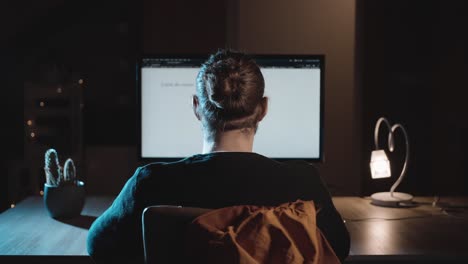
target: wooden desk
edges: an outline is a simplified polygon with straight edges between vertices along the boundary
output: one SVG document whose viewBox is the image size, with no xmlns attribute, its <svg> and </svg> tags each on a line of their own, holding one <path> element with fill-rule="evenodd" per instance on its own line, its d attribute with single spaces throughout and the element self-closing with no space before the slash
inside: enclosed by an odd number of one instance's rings
<svg viewBox="0 0 468 264">
<path fill-rule="evenodd" d="M 35 196 L 29 197 L 17 204 L 15 208 L 7 210 L 0 215 L 0 263 L 93 263 L 86 250 L 86 239 L 89 228 L 93 221 L 109 207 L 113 200 L 113 197 L 87 197 L 81 216 L 73 219 L 60 221 L 51 218 L 46 210 L 41 196 Z M 19 256 L 23 259 L 18 261 Z"/>
<path fill-rule="evenodd" d="M 416 201 L 423 204 L 417 207 L 409 208 L 385 208 L 371 205 L 369 199 L 356 197 L 333 197 L 334 203 L 346 221 L 351 237 L 351 252 L 347 263 L 428 263 L 445 263 L 455 260 L 454 263 L 468 263 L 468 214 L 466 209 L 458 213 L 453 212 L 448 215 L 439 209 L 431 206 L 432 198 L 417 198 Z M 25 262 L 34 263 L 93 263 L 86 252 L 86 238 L 88 229 L 91 224 L 112 202 L 113 197 L 88 197 L 83 211 L 80 217 L 63 222 L 50 218 L 43 205 L 42 196 L 28 198 L 0 215 L 0 263 L 18 262 L 15 258 L 21 256 Z M 468 198 L 441 200 L 464 206 L 468 205 Z"/>
<path fill-rule="evenodd" d="M 433 197 L 419 197 L 415 199 L 419 206 L 408 208 L 388 208 L 371 205 L 369 198 L 349 197 L 334 197 L 334 204 L 345 220 L 351 237 L 351 252 L 347 262 L 352 263 L 440 263 L 468 263 L 468 203 L 468 198 L 444 198 L 439 201 L 439 205 L 466 207 L 444 211 L 432 205 Z"/>
</svg>

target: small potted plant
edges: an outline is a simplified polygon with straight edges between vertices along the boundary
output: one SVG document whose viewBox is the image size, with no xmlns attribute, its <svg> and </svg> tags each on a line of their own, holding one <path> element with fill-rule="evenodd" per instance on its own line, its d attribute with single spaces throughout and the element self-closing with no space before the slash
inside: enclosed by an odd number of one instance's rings
<svg viewBox="0 0 468 264">
<path fill-rule="evenodd" d="M 58 155 L 55 149 L 48 149 L 45 154 L 45 164 L 44 169 L 46 178 L 46 182 L 44 185 L 44 199 L 45 205 L 51 217 L 56 218 L 71 218 L 80 215 L 85 201 L 85 196 L 84 183 L 76 179 L 76 169 L 72 159 L 67 159 L 62 170 L 60 165 Z"/>
</svg>

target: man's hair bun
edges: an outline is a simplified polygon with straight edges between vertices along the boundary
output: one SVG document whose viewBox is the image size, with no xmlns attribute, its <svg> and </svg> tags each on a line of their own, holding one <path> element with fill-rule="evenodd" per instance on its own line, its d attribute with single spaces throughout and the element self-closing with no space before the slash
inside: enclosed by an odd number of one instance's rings
<svg viewBox="0 0 468 264">
<path fill-rule="evenodd" d="M 263 76 L 258 66 L 255 61 L 244 53 L 227 50 L 221 50 L 214 54 L 203 64 L 197 78 L 197 94 L 202 112 L 210 129 L 219 129 L 222 124 L 223 128 L 230 127 L 234 129 L 239 127 L 229 125 L 229 121 L 253 115 L 263 97 L 264 91 L 264 81 Z"/>
</svg>

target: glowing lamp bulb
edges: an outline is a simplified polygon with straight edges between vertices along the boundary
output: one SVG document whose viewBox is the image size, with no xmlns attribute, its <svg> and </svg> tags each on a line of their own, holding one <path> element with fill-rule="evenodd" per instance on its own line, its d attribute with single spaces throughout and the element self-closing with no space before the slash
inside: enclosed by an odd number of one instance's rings
<svg viewBox="0 0 468 264">
<path fill-rule="evenodd" d="M 379 178 L 386 178 L 391 176 L 390 163 L 384 150 L 376 150 L 372 152 L 370 165 L 372 178 L 374 179 Z"/>
</svg>

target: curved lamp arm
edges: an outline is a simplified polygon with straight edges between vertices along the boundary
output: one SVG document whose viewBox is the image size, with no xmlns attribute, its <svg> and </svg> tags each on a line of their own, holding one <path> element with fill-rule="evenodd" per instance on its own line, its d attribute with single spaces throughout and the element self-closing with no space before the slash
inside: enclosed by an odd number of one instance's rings
<svg viewBox="0 0 468 264">
<path fill-rule="evenodd" d="M 394 144 L 393 137 L 392 129 L 389 120 L 384 117 L 380 117 L 382 118 L 379 118 L 376 124 L 374 132 L 374 141 L 376 150 L 379 150 L 378 141 L 379 129 L 382 122 L 383 122 L 386 124 L 389 131 L 388 142 L 388 146 L 390 151 L 393 152 L 394 148 Z"/>
<path fill-rule="evenodd" d="M 406 151 L 405 161 L 400 175 L 396 182 L 393 184 L 390 190 L 390 193 L 393 198 L 393 193 L 394 191 L 401 182 L 405 175 L 407 170 L 407 166 L 409 161 L 409 150 L 410 152 L 409 145 L 409 141 L 407 133 L 404 127 L 400 124 L 396 124 L 392 126 L 390 134 L 393 134 L 397 128 L 400 128 L 403 133 L 404 137 L 405 137 Z"/>
</svg>

